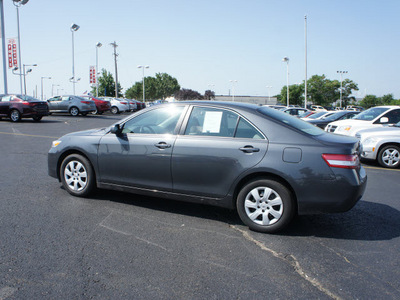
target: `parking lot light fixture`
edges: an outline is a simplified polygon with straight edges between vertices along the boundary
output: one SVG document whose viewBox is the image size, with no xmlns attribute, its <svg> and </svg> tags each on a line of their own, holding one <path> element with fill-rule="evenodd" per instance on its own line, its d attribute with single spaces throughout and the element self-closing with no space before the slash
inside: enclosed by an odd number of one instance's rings
<svg viewBox="0 0 400 300">
<path fill-rule="evenodd" d="M 149 66 L 147 65 L 148 66 L 140 65 L 136 67 L 138 68 L 142 68 L 142 76 L 143 92 L 143 104 L 145 101 L 145 88 L 144 73 L 144 69 L 147 68 L 148 70 Z"/>
<path fill-rule="evenodd" d="M 343 83 L 342 75 L 348 73 L 348 71 L 338 71 L 336 72 L 340 74 L 340 108 L 342 108 L 342 81 Z"/>
<path fill-rule="evenodd" d="M 96 97 L 98 97 L 98 88 L 99 90 L 98 75 L 101 73 L 98 70 L 98 50 L 102 45 L 102 43 L 98 42 L 96 45 L 96 78 L 95 76 L 96 80 Z"/>
<path fill-rule="evenodd" d="M 27 73 L 32 72 L 32 69 L 27 69 L 29 70 L 25 72 L 25 67 L 28 66 L 37 66 L 37 64 L 23 64 L 23 69 L 24 85 L 24 95 L 26 95 L 26 77 Z"/>
<path fill-rule="evenodd" d="M 289 59 L 288 57 L 284 57 L 282 60 L 282 61 L 287 63 L 287 107 L 289 107 Z"/>
<path fill-rule="evenodd" d="M 80 26 L 74 23 L 73 23 L 70 28 L 70 29 L 72 33 L 72 76 L 73 80 L 75 77 L 75 73 L 74 58 L 74 31 L 75 33 L 78 29 L 79 31 Z M 75 83 L 78 82 L 74 80 L 70 81 L 73 83 L 73 95 L 75 95 Z"/>
<path fill-rule="evenodd" d="M 44 100 L 43 87 L 43 79 L 51 79 L 51 77 L 41 77 L 41 100 Z"/>
<path fill-rule="evenodd" d="M 232 102 L 235 102 L 235 84 L 239 81 L 235 80 L 229 80 L 232 84 Z"/>
</svg>

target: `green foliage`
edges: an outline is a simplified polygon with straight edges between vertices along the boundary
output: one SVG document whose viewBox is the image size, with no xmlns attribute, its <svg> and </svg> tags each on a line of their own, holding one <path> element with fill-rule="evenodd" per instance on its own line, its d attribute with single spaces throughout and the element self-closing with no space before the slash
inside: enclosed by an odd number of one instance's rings
<svg viewBox="0 0 400 300">
<path fill-rule="evenodd" d="M 100 96 L 106 96 L 115 97 L 115 81 L 111 73 L 107 71 L 104 69 L 102 69 L 102 74 L 98 78 L 99 87 L 98 94 Z M 122 97 L 123 96 L 122 92 L 122 88 L 118 82 L 118 97 Z M 92 87 L 91 93 L 96 96 L 96 87 Z"/>
<path fill-rule="evenodd" d="M 293 85 L 289 85 L 289 104 L 292 105 L 298 105 L 302 106 L 303 105 L 304 97 L 304 84 L 295 84 Z M 284 86 L 281 91 L 279 102 L 283 102 L 285 106 L 287 103 L 287 86 Z"/>
<path fill-rule="evenodd" d="M 166 73 L 157 73 L 155 77 L 145 77 L 145 100 L 149 99 L 150 100 L 164 99 L 172 95 L 176 92 L 180 90 L 180 86 L 178 83 L 177 79 L 171 76 Z M 126 93 L 126 97 L 134 99 L 143 100 L 143 84 L 141 80 L 129 88 Z"/>
<path fill-rule="evenodd" d="M 206 90 L 203 98 L 206 100 L 210 100 L 215 99 L 215 92 L 214 92 L 210 90 Z"/>
<path fill-rule="evenodd" d="M 314 75 L 308 80 L 307 85 L 307 92 L 308 96 L 313 103 L 317 105 L 328 106 L 333 102 L 340 98 L 339 87 L 340 89 L 340 82 L 336 80 L 331 80 L 327 79 L 325 75 L 319 76 L 321 75 Z"/>
<path fill-rule="evenodd" d="M 382 101 L 381 99 L 374 95 L 366 95 L 360 103 L 361 106 L 367 109 L 374 106 L 381 105 L 382 105 Z"/>
<path fill-rule="evenodd" d="M 199 92 L 189 89 L 182 89 L 177 92 L 176 92 L 174 96 L 175 96 L 176 100 L 202 100 L 203 98 L 203 97 Z"/>
</svg>

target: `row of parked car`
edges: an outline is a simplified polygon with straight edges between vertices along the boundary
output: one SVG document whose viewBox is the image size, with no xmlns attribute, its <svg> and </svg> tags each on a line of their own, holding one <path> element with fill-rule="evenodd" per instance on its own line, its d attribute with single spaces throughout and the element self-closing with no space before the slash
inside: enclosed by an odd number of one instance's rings
<svg viewBox="0 0 400 300">
<path fill-rule="evenodd" d="M 23 118 L 33 118 L 34 121 L 40 121 L 43 117 L 53 113 L 68 113 L 73 116 L 81 115 L 85 116 L 89 113 L 96 114 L 102 114 L 109 111 L 113 114 L 118 114 L 124 112 L 133 112 L 145 108 L 145 104 L 139 101 L 131 99 L 121 99 L 109 97 L 77 96 L 72 95 L 58 96 L 53 97 L 45 101 L 40 100 L 30 96 L 26 95 L 10 94 L 12 95 L 0 95 L 0 119 L 3 117 L 10 118 L 11 121 L 16 122 L 20 121 Z"/>
<path fill-rule="evenodd" d="M 274 107 L 291 115 L 296 116 L 330 133 L 357 137 L 360 141 L 362 149 L 361 154 L 361 159 L 377 161 L 382 167 L 389 168 L 396 168 L 400 167 L 400 106 L 377 106 L 364 111 L 358 107 L 351 107 L 346 110 L 340 110 L 328 111 L 322 108 L 318 108 L 314 110 L 298 107 Z"/>
</svg>

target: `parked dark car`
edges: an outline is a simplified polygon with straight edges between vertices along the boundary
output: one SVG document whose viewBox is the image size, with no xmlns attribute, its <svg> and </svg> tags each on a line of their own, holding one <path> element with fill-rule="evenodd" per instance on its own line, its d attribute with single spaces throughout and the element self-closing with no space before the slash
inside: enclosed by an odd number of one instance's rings
<svg viewBox="0 0 400 300">
<path fill-rule="evenodd" d="M 337 111 L 337 112 L 324 118 L 313 120 L 304 120 L 309 123 L 319 127 L 319 128 L 324 129 L 329 123 L 340 120 L 350 119 L 354 117 L 356 115 L 360 113 L 359 111 Z"/>
<path fill-rule="evenodd" d="M 103 113 L 111 110 L 111 105 L 110 101 L 104 100 L 91 96 L 89 96 L 85 95 L 80 97 L 94 101 L 96 106 L 96 110 L 91 112 L 93 114 L 99 114 L 99 115 L 103 114 Z"/>
<path fill-rule="evenodd" d="M 205 101 L 196 101 L 156 105 L 138 112 L 106 128 L 96 129 L 67 134 L 54 142 L 48 154 L 48 174 L 61 181 L 66 191 L 75 196 L 88 196 L 96 187 L 195 202 L 237 209 L 241 220 L 253 230 L 272 233 L 282 229 L 287 226 L 296 214 L 344 212 L 352 208 L 362 196 L 367 182 L 366 173 L 359 161 L 359 143 L 356 138 L 329 134 L 314 126 L 280 111 L 251 104 L 228 103 Z"/>
<path fill-rule="evenodd" d="M 33 118 L 34 121 L 40 121 L 43 116 L 47 116 L 49 113 L 49 108 L 47 102 L 25 95 L 20 95 L 10 94 L 6 95 L 2 94 L 4 95 L 0 95 L 0 118 L 5 117 L 10 118 L 12 122 L 17 122 L 21 120 L 21 118 Z"/>
</svg>

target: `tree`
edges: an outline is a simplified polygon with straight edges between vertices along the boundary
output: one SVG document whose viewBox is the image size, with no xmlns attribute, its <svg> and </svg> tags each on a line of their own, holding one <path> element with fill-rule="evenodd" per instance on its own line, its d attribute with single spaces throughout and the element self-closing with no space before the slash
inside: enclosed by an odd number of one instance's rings
<svg viewBox="0 0 400 300">
<path fill-rule="evenodd" d="M 204 97 L 203 98 L 207 100 L 210 100 L 215 99 L 215 92 L 214 92 L 210 90 L 206 90 L 204 94 Z"/>
<path fill-rule="evenodd" d="M 340 94 L 339 91 L 340 85 L 339 81 L 335 80 L 331 81 L 332 80 L 327 79 L 325 75 L 319 76 L 321 75 L 314 75 L 307 81 L 307 93 L 313 103 L 317 105 L 327 106 L 338 99 Z"/>
<path fill-rule="evenodd" d="M 367 109 L 368 108 L 379 105 L 383 104 L 382 103 L 382 99 L 377 97 L 378 96 L 372 95 L 366 95 L 360 103 L 361 106 Z"/>
<path fill-rule="evenodd" d="M 171 76 L 166 73 L 157 73 L 155 79 L 156 79 L 155 83 L 156 87 L 157 98 L 160 98 L 164 100 L 166 98 L 173 95 L 175 93 L 180 90 L 180 86 L 178 83 L 177 79 Z"/>
<path fill-rule="evenodd" d="M 182 89 L 175 93 L 175 98 L 178 100 L 202 100 L 203 98 L 203 97 L 199 92 L 189 89 Z"/>
<path fill-rule="evenodd" d="M 354 92 L 352 91 L 357 91 L 359 90 L 358 85 L 351 80 L 350 79 L 346 79 L 342 81 L 342 102 L 343 100 L 342 106 L 344 107 L 348 105 L 353 100 L 355 100 L 354 97 L 350 97 L 350 95 Z M 340 87 L 339 89 L 339 94 L 340 92 Z"/>
<path fill-rule="evenodd" d="M 99 96 L 104 96 L 115 97 L 115 81 L 111 73 L 107 71 L 104 69 L 102 69 L 102 75 L 98 77 L 99 88 L 98 93 Z M 122 88 L 118 82 L 118 97 L 122 97 L 123 96 L 122 92 Z M 93 87 L 91 91 L 91 92 L 94 96 L 96 93 L 96 87 Z"/>
<path fill-rule="evenodd" d="M 143 98 L 143 86 L 141 82 L 136 82 L 133 86 L 128 89 L 127 90 L 125 94 L 126 98 L 132 99 L 136 99 L 138 100 L 142 98 Z"/>
<path fill-rule="evenodd" d="M 393 94 L 388 94 L 383 96 L 382 95 L 381 100 L 382 104 L 387 105 L 395 105 L 396 101 L 393 96 Z"/>
<path fill-rule="evenodd" d="M 295 84 L 289 86 L 289 104 L 292 105 L 302 105 L 304 100 L 304 95 L 303 97 L 304 89 L 304 84 Z M 287 86 L 284 86 L 281 91 L 281 96 L 280 101 L 286 105 L 287 101 Z"/>
</svg>

